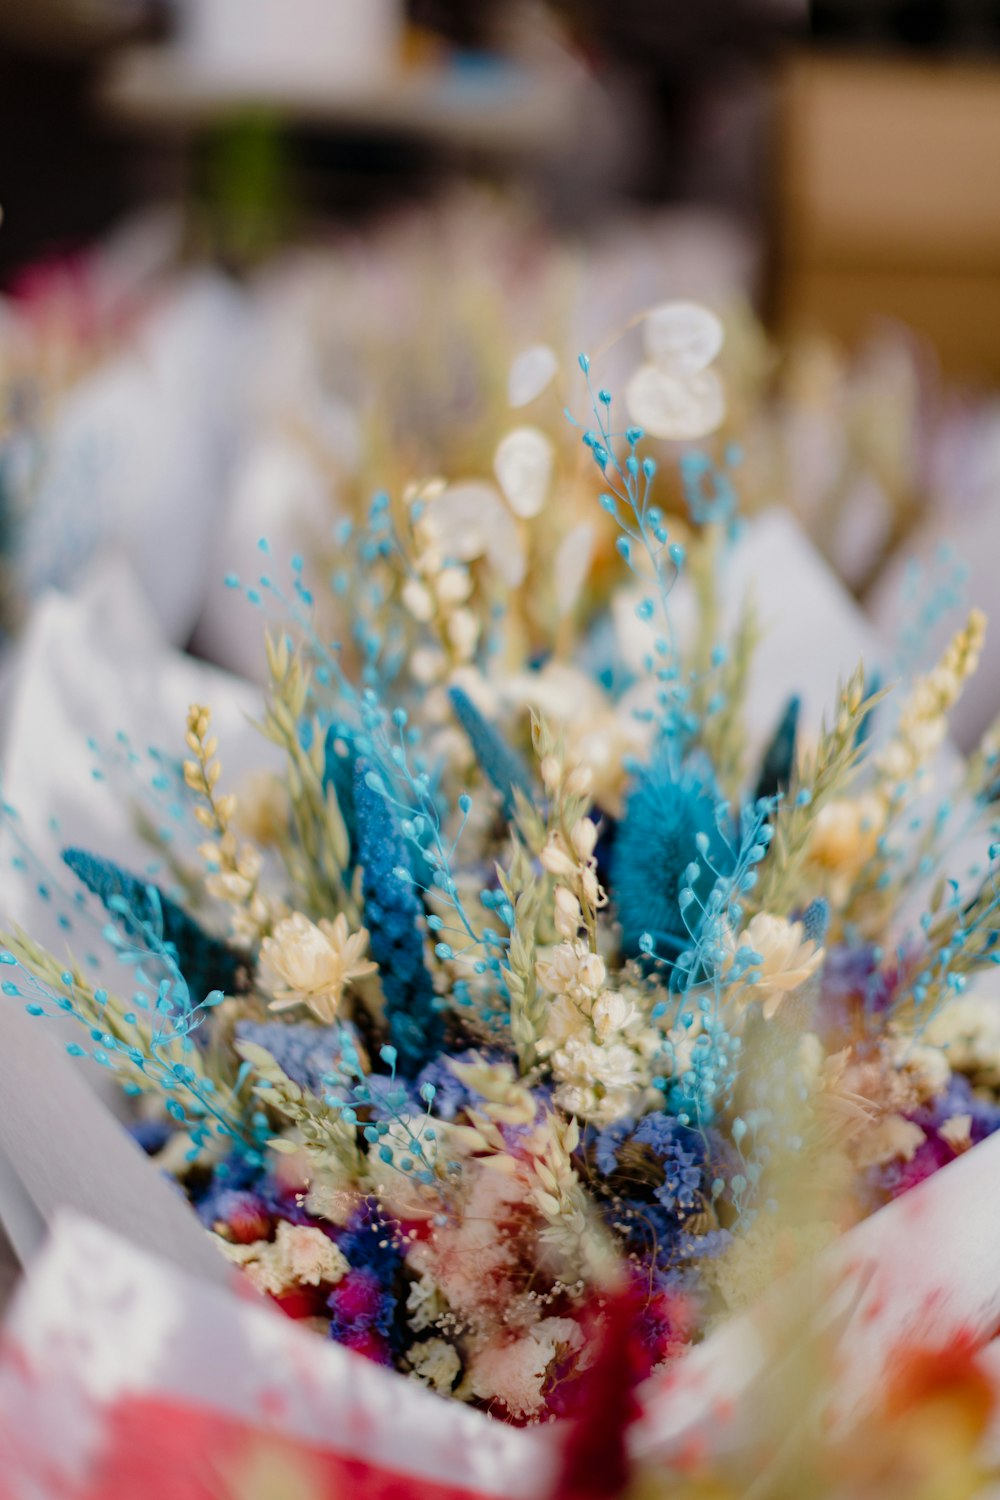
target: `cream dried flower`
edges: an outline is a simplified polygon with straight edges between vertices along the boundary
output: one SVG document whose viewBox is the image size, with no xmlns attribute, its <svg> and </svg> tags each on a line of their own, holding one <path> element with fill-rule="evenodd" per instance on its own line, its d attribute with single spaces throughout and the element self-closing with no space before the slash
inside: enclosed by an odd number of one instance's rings
<svg viewBox="0 0 1000 1500">
<path fill-rule="evenodd" d="M 635 1112 L 640 1106 L 647 1079 L 642 1060 L 631 1046 L 619 1039 L 600 1043 L 579 1034 L 571 1036 L 551 1056 L 552 1073 L 556 1083 L 555 1100 L 563 1110 L 600 1125 L 605 1125 Z"/>
<path fill-rule="evenodd" d="M 914 1122 L 899 1114 L 890 1113 L 875 1121 L 851 1141 L 851 1156 L 856 1168 L 863 1171 L 869 1167 L 883 1165 L 894 1160 L 911 1161 L 919 1147 L 926 1139 L 924 1131 Z"/>
<path fill-rule="evenodd" d="M 435 1337 L 412 1346 L 408 1356 L 412 1374 L 417 1380 L 442 1394 L 450 1393 L 461 1371 L 461 1360 L 453 1344 L 440 1337 Z"/>
<path fill-rule="evenodd" d="M 739 1005 L 746 1005 L 757 999 L 761 1002 L 763 1015 L 766 1020 L 772 1019 L 784 999 L 797 990 L 819 969 L 824 957 L 824 948 L 805 938 L 803 924 L 762 912 L 753 916 L 739 939 L 738 948 L 749 948 L 761 956 L 761 963 L 752 969 L 750 979 L 737 985 L 731 998 Z"/>
<path fill-rule="evenodd" d="M 280 1220 L 274 1242 L 260 1241 L 247 1245 L 235 1244 L 219 1239 L 220 1247 L 229 1260 L 243 1267 L 248 1278 L 259 1292 L 277 1296 L 297 1285 L 337 1284 L 351 1269 L 344 1255 L 322 1230 L 311 1226 L 294 1225 Z"/>
<path fill-rule="evenodd" d="M 953 1149 L 958 1154 L 971 1148 L 972 1144 L 971 1132 L 972 1116 L 968 1113 L 951 1116 L 939 1129 L 939 1134 Z"/>
<path fill-rule="evenodd" d="M 617 991 L 605 990 L 594 1003 L 592 1014 L 593 1026 L 597 1040 L 602 1043 L 607 1042 L 616 1033 L 623 1032 L 636 1018 L 637 1013 L 635 1003 Z"/>
<path fill-rule="evenodd" d="M 277 1011 L 300 1005 L 306 1005 L 320 1021 L 328 1024 L 334 1020 L 345 986 L 377 972 L 377 964 L 364 958 L 368 940 L 367 930 L 363 928 L 352 934 L 343 912 L 332 922 L 323 920 L 317 925 L 300 913 L 295 913 L 279 923 L 271 937 L 265 939 L 261 946 L 260 965 L 262 981 L 272 994 L 271 1009 Z"/>
<path fill-rule="evenodd" d="M 591 951 L 582 939 L 563 941 L 548 951 L 547 956 L 538 960 L 536 970 L 539 982 L 550 992 L 557 995 L 565 995 L 579 1003 L 590 1004 L 600 993 L 606 980 L 606 967 L 603 959 Z"/>
<path fill-rule="evenodd" d="M 541 1320 L 517 1339 L 500 1335 L 474 1352 L 466 1376 L 465 1386 L 470 1394 L 490 1403 L 500 1402 L 514 1418 L 531 1418 L 543 1408 L 545 1383 L 550 1369 L 565 1352 L 579 1349 L 584 1339 L 579 1326 L 573 1319 L 550 1317 Z"/>
<path fill-rule="evenodd" d="M 929 1020 L 924 1033 L 924 1041 L 944 1051 L 952 1071 L 968 1073 L 976 1082 L 992 1087 L 1000 1078 L 1000 1006 L 994 993 L 988 989 L 955 996 Z"/>
<path fill-rule="evenodd" d="M 811 826 L 807 856 L 811 866 L 822 871 L 830 883 L 829 890 L 835 904 L 841 904 L 846 897 L 853 882 L 866 864 L 875 856 L 886 821 L 885 802 L 879 797 L 870 793 L 854 798 L 838 798 L 821 807 Z"/>
</svg>

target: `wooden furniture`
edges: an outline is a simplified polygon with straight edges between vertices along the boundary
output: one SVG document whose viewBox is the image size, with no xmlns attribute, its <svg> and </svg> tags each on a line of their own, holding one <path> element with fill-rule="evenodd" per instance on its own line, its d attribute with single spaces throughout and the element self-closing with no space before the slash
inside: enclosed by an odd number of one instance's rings
<svg viewBox="0 0 1000 1500">
<path fill-rule="evenodd" d="M 814 54 L 796 57 L 787 65 L 780 90 L 775 301 L 778 322 L 787 330 L 817 327 L 850 343 L 862 337 L 880 315 L 902 320 L 933 341 L 944 367 L 956 377 L 990 381 L 1000 378 L 1000 64 L 961 62 L 924 63 L 889 57 Z"/>
</svg>

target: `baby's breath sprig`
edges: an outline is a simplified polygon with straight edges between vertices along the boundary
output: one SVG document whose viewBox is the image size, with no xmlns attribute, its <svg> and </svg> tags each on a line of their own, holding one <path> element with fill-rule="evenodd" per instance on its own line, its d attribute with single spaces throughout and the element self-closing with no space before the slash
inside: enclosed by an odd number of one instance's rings
<svg viewBox="0 0 1000 1500">
<path fill-rule="evenodd" d="M 653 576 L 661 614 L 661 632 L 655 635 L 647 664 L 657 683 L 659 714 L 667 755 L 673 762 L 692 729 L 687 686 L 681 679 L 680 661 L 669 597 L 687 559 L 684 545 L 671 540 L 663 511 L 652 503 L 652 486 L 658 467 L 652 457 L 639 458 L 639 447 L 645 435 L 643 429 L 633 424 L 620 433 L 613 430 L 611 422 L 612 394 L 608 389 L 593 390 L 590 357 L 581 353 L 578 363 L 586 381 L 597 428 L 584 430 L 582 440 L 608 488 L 600 497 L 600 505 L 618 525 L 617 553 L 639 580 L 645 576 L 641 556 Z M 635 610 L 641 621 L 652 624 L 657 612 L 653 597 L 643 597 Z M 623 442 L 627 453 L 620 458 L 616 445 Z"/>
<path fill-rule="evenodd" d="M 696 740 L 716 768 L 720 787 L 731 800 L 737 798 L 746 780 L 747 736 L 744 709 L 749 684 L 749 669 L 760 638 L 760 627 L 757 607 L 749 596 L 743 606 L 730 643 L 710 680 L 713 690 L 702 705 L 697 703 L 699 723 Z"/>
</svg>

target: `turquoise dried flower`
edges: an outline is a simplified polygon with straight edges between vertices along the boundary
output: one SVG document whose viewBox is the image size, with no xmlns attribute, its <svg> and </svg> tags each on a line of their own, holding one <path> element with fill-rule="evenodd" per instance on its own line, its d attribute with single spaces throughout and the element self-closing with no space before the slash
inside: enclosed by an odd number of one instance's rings
<svg viewBox="0 0 1000 1500">
<path fill-rule="evenodd" d="M 755 800 L 774 797 L 787 790 L 790 784 L 794 767 L 797 733 L 802 700 L 794 694 L 789 699 L 763 757 L 755 794 Z"/>
<path fill-rule="evenodd" d="M 371 954 L 379 966 L 390 1043 L 395 1047 L 400 1074 L 412 1078 L 441 1051 L 443 1025 L 430 975 L 424 963 L 424 943 L 419 921 L 423 910 L 414 885 L 407 844 L 386 791 L 377 772 L 361 760 L 355 770 L 354 799 L 358 861 L 362 868 L 363 921 L 369 933 Z"/>
<path fill-rule="evenodd" d="M 191 996 L 197 999 L 217 990 L 231 995 L 247 988 L 244 971 L 249 963 L 248 957 L 207 932 L 191 917 L 150 882 L 139 879 L 112 862 L 76 848 L 63 850 L 62 858 L 75 875 L 95 894 L 118 924 L 123 925 L 122 902 L 139 926 L 159 930 L 163 941 L 174 949 L 178 969 L 183 976 Z"/>
<path fill-rule="evenodd" d="M 515 789 L 519 789 L 528 799 L 532 798 L 532 788 L 529 774 L 522 760 L 506 743 L 497 728 L 481 714 L 467 694 L 460 687 L 451 687 L 449 694 L 456 717 L 468 737 L 483 775 L 501 795 L 505 817 L 511 819 L 515 812 Z"/>
<path fill-rule="evenodd" d="M 617 831 L 611 854 L 611 884 L 622 929 L 623 950 L 632 957 L 650 949 L 646 939 L 652 938 L 652 950 L 668 958 L 687 948 L 700 923 L 701 910 L 719 875 L 732 872 L 733 852 L 717 826 L 717 798 L 714 785 L 687 771 L 675 778 L 663 757 L 642 771 L 628 798 L 625 813 Z M 682 892 L 690 890 L 694 895 L 682 900 Z"/>
</svg>

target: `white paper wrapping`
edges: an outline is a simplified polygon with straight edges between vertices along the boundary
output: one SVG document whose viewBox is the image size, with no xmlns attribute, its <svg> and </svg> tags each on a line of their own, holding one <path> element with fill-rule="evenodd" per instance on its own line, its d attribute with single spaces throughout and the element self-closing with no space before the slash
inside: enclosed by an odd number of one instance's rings
<svg viewBox="0 0 1000 1500">
<path fill-rule="evenodd" d="M 69 952 L 82 961 L 91 950 L 100 962 L 91 972 L 111 987 L 121 987 L 122 972 L 98 936 L 106 918 L 96 898 L 77 908 L 72 898 L 77 883 L 60 859 L 62 849 L 75 844 L 117 860 L 135 872 L 148 870 L 151 855 L 134 832 L 129 799 L 136 789 L 127 777 L 94 780 L 93 769 L 103 763 L 87 743 L 92 739 L 105 752 L 124 753 L 119 734 L 144 757 L 148 745 L 182 753 L 186 711 L 192 701 L 211 703 L 227 769 L 235 782 L 244 767 L 269 763 L 270 747 L 249 723 L 260 705 L 255 689 L 167 648 L 125 563 L 108 557 L 79 598 L 50 594 L 38 607 L 22 645 L 14 687 L 3 777 L 3 800 L 17 810 L 16 822 L 0 826 L 0 926 L 18 925 L 58 955 Z M 220 1274 L 202 1234 L 179 1195 L 151 1168 L 112 1116 L 107 1105 L 118 1096 L 106 1075 L 66 1058 L 61 1045 L 71 1033 L 56 1022 L 28 1018 L 20 999 L 4 996 L 0 1011 L 0 1215 L 19 1254 L 28 1253 L 59 1206 L 69 1205 L 208 1276 Z M 37 856 L 39 867 L 20 871 L 11 861 L 24 855 L 19 832 Z M 59 926 L 59 915 L 70 912 L 71 931 Z M 107 1104 L 93 1091 L 102 1085 Z"/>
<path fill-rule="evenodd" d="M 66 1475 L 80 1474 L 114 1440 L 114 1408 L 124 1400 L 175 1403 L 345 1456 L 394 1475 L 403 1494 L 407 1479 L 449 1484 L 464 1496 L 544 1497 L 560 1462 L 561 1424 L 519 1431 L 418 1389 L 414 1384 L 298 1327 L 263 1304 L 180 1273 L 86 1220 L 62 1217 L 14 1306 L 0 1363 L 0 1473 L 6 1440 L 8 1471 L 32 1475 L 32 1465 L 50 1451 L 53 1411 L 60 1413 L 59 1469 Z M 832 1404 L 843 1417 L 874 1399 L 887 1356 L 900 1341 L 913 1337 L 933 1347 L 964 1333 L 987 1343 L 1000 1317 L 1000 1208 L 991 1189 L 1000 1163 L 1000 1137 L 993 1137 L 849 1233 L 820 1261 L 830 1288 L 828 1318 L 839 1330 Z M 778 1284 L 756 1308 L 726 1326 L 642 1389 L 642 1416 L 629 1435 L 634 1458 L 654 1465 L 696 1450 L 707 1458 L 766 1442 L 763 1420 L 782 1421 L 782 1412 L 768 1411 L 769 1335 L 786 1288 Z M 61 1500 L 63 1490 L 14 1489 L 13 1496 Z"/>
<path fill-rule="evenodd" d="M 128 555 L 150 605 L 170 639 L 183 643 L 197 618 L 205 592 L 207 547 L 220 515 L 241 409 L 245 307 L 237 289 L 215 273 L 201 272 L 182 279 L 148 313 L 122 353 L 81 380 L 67 396 L 45 438 L 43 471 L 19 543 L 18 566 L 29 594 L 36 596 L 48 586 L 71 587 L 106 548 L 122 548 Z"/>
</svg>

